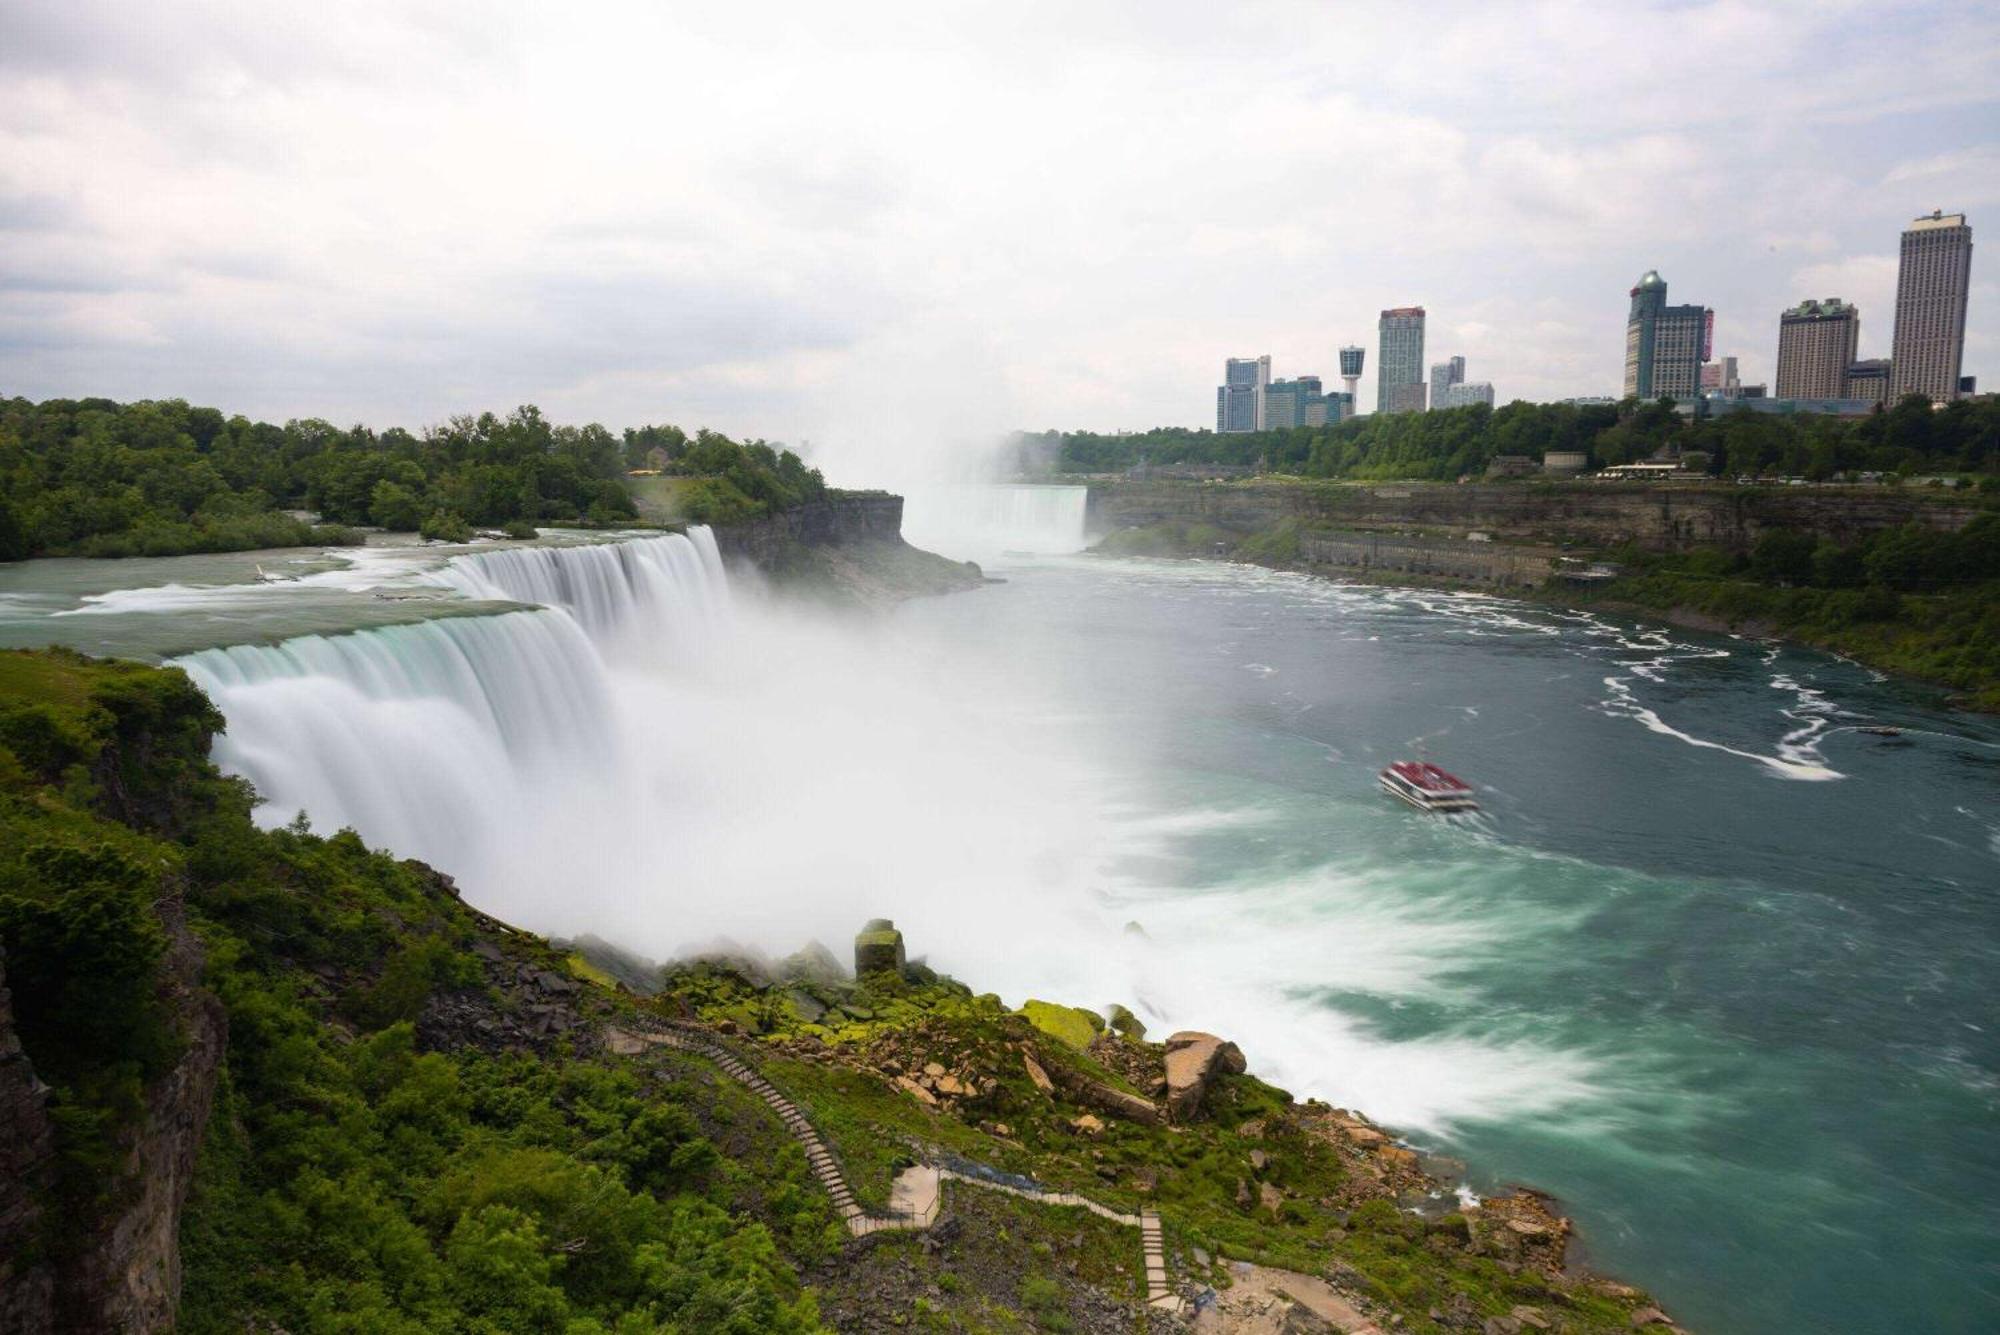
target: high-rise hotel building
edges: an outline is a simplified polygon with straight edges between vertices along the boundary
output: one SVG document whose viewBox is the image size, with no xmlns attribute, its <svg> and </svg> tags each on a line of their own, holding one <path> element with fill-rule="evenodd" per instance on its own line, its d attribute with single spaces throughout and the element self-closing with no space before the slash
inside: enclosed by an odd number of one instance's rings
<svg viewBox="0 0 2000 1335">
<path fill-rule="evenodd" d="M 1625 354 L 1624 396 L 1644 399 L 1696 397 L 1700 388 L 1701 365 L 1708 359 L 1713 314 L 1708 308 L 1693 305 L 1667 306 L 1667 283 L 1656 271 L 1647 271 L 1631 291 Z"/>
<path fill-rule="evenodd" d="M 1934 213 L 1917 219 L 1902 233 L 1888 396 L 1892 402 L 1909 393 L 1925 394 L 1936 402 L 1948 401 L 1957 396 L 1962 363 L 1973 234 L 1963 214 Z"/>
<path fill-rule="evenodd" d="M 1248 359 L 1231 358 L 1226 360 L 1224 384 L 1217 389 L 1216 410 L 1216 431 L 1225 433 L 1258 431 L 1264 428 L 1267 410 L 1266 395 L 1270 383 L 1271 359 L 1269 355 Z"/>
<path fill-rule="evenodd" d="M 1384 309 L 1379 317 L 1378 386 L 1377 413 L 1422 412 L 1426 405 L 1424 358 L 1425 310 L 1421 307 Z"/>
<path fill-rule="evenodd" d="M 1774 396 L 1781 399 L 1837 399 L 1845 396 L 1848 369 L 1857 359 L 1859 318 L 1857 309 L 1836 297 L 1823 300 L 1808 300 L 1782 313 Z"/>
</svg>

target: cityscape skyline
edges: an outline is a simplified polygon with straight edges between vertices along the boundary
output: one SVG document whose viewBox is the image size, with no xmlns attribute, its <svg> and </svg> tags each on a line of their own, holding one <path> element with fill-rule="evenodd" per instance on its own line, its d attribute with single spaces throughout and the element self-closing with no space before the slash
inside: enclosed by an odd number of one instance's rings
<svg viewBox="0 0 2000 1335">
<path fill-rule="evenodd" d="M 1928 394 L 1938 405 L 1976 391 L 1976 374 L 1963 374 L 1974 233 L 1967 215 L 1939 210 L 1916 218 L 1901 232 L 1892 345 L 1905 350 L 1909 366 L 1899 372 L 1894 358 L 1859 357 L 1860 310 L 1842 297 L 1807 298 L 1781 312 L 1772 385 L 1742 382 L 1738 354 L 1722 354 L 1714 345 L 1715 309 L 1695 303 L 1668 304 L 1669 284 L 1656 268 L 1647 270 L 1629 291 L 1622 388 L 1617 396 L 1565 396 L 1567 401 L 1712 397 L 1782 401 L 1817 411 L 1859 412 L 1859 405 L 1890 402 L 1909 393 Z M 1377 414 L 1497 403 L 1492 382 L 1466 382 L 1467 357 L 1459 353 L 1429 364 L 1427 377 L 1421 376 L 1428 318 L 1424 306 L 1385 308 L 1378 315 Z M 1243 359 L 1229 359 L 1217 397 L 1216 430 L 1239 431 L 1312 425 L 1363 414 L 1354 396 L 1365 350 L 1348 344 L 1340 349 L 1344 407 L 1309 418 L 1295 407 L 1281 423 L 1266 420 L 1260 388 L 1255 412 L 1229 410 L 1228 397 Z M 1308 376 L 1313 403 L 1321 400 L 1319 377 Z M 1271 355 L 1258 358 L 1268 378 Z M 1766 410 L 1792 411 L 1773 401 Z"/>
<path fill-rule="evenodd" d="M 665 419 L 849 451 L 851 477 L 1025 428 L 1202 424 L 1221 354 L 1256 349 L 1332 383 L 1339 344 L 1366 343 L 1381 308 L 1421 301 L 1432 348 L 1464 352 L 1504 396 L 1541 401 L 1617 392 L 1624 293 L 1648 266 L 1717 313 L 1714 344 L 1752 384 L 1774 382 L 1777 314 L 1806 298 L 1838 295 L 1864 312 L 1859 360 L 1890 356 L 1899 230 L 1935 207 L 1990 219 L 2000 202 L 2000 12 L 1956 2 L 1851 11 L 1756 3 L 1474 9 L 1422 44 L 1392 7 L 1357 6 L 1332 25 L 1308 5 L 1218 17 L 1183 7 L 1105 4 L 1084 18 L 1047 6 L 973 22 L 866 5 L 858 16 L 793 7 L 776 16 L 610 2 L 585 19 L 509 4 L 473 23 L 374 5 L 352 13 L 278 0 L 148 15 L 96 3 L 21 7 L 0 50 L 0 393 L 184 398 L 262 417 L 425 424 L 493 403 L 536 402 L 565 419 L 621 426 Z M 2000 363 L 2000 270 L 1974 263 L 1964 369 L 1990 384 Z M 1400 153 L 1350 152 L 1327 174 L 1244 145 L 1400 143 Z M 1662 49 L 1702 50 L 1700 98 Z M 673 99 L 656 93 L 663 58 L 676 69 Z"/>
</svg>

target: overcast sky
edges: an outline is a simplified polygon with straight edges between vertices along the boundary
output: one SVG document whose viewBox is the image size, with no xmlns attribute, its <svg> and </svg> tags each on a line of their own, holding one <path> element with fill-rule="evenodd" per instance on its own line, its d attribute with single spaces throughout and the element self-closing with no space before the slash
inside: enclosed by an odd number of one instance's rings
<svg viewBox="0 0 2000 1335">
<path fill-rule="evenodd" d="M 1780 308 L 1810 295 L 1858 302 L 1863 355 L 1888 355 L 1898 230 L 1919 211 L 1967 211 L 1976 235 L 1966 371 L 2000 383 L 2000 6 L 1984 3 L 1390 5 L 1129 3 L 525 4 L 0 0 L 0 394 L 185 398 L 256 416 L 421 425 L 457 412 L 535 402 L 562 421 L 670 421 L 844 449 L 842 473 L 1013 428 L 1209 425 L 1223 357 L 1270 352 L 1278 374 L 1337 376 L 1338 345 L 1369 347 L 1362 406 L 1372 406 L 1377 311 L 1410 303 L 1430 310 L 1429 360 L 1460 352 L 1503 401 L 1617 392 L 1628 288 L 1650 266 L 1670 280 L 1670 298 L 1717 309 L 1717 353 L 1738 355 L 1748 380 L 1770 376 Z"/>
</svg>

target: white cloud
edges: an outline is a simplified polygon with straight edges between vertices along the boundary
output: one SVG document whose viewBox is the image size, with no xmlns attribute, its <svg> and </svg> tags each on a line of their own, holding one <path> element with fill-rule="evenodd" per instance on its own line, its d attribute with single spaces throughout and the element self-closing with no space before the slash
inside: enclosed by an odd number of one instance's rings
<svg viewBox="0 0 2000 1335">
<path fill-rule="evenodd" d="M 1372 341 L 1379 308 L 1418 302 L 1432 311 L 1432 356 L 1462 352 L 1504 399 L 1606 391 L 1617 381 L 1626 288 L 1643 268 L 1660 266 L 1678 298 L 1710 303 L 1746 370 L 1767 359 L 1779 309 L 1807 295 L 1849 296 L 1885 348 L 1896 230 L 1919 210 L 1992 199 L 2000 144 L 1990 77 L 2000 20 L 1980 7 L 1792 3 L 1455 5 L 1422 17 L 1386 6 L 988 3 L 729 6 L 614 2 L 568 7 L 215 0 L 148 8 L 83 2 L 8 10 L 0 43 L 0 393 L 185 396 L 260 415 L 413 422 L 532 400 L 569 419 L 670 420 L 824 444 L 885 469 L 901 452 L 950 451 L 1010 426 L 1204 423 L 1223 356 L 1270 351 L 1284 374 L 1335 374 L 1334 349 Z M 1971 346 L 1994 347 L 2000 313 L 1974 303 Z"/>
</svg>

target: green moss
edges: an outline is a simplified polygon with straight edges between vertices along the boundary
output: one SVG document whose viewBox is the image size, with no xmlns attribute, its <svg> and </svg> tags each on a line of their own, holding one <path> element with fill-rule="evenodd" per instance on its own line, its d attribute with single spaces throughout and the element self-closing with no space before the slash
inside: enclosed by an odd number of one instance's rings
<svg viewBox="0 0 2000 1335">
<path fill-rule="evenodd" d="M 1030 998 L 1019 1010 L 1035 1028 L 1079 1050 L 1087 1048 L 1104 1026 L 1104 1020 L 1094 1012 Z"/>
</svg>

